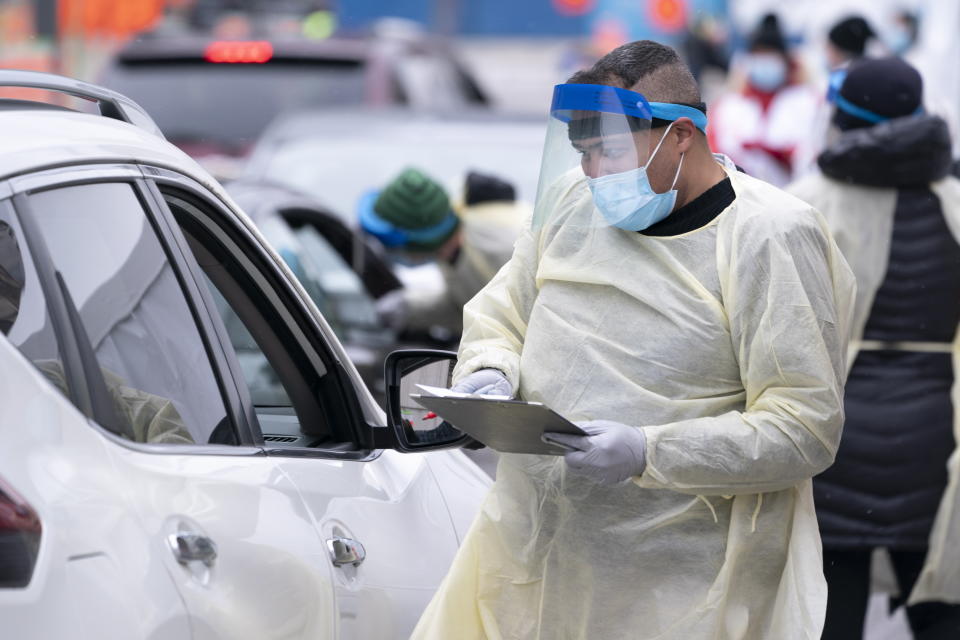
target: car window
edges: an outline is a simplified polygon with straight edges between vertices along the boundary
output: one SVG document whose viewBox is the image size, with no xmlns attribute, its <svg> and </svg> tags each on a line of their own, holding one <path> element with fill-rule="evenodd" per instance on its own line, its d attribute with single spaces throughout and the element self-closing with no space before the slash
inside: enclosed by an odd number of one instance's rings
<svg viewBox="0 0 960 640">
<path fill-rule="evenodd" d="M 59 345 L 47 308 L 47 304 L 30 256 L 23 242 L 23 235 L 10 209 L 0 203 L 0 332 L 29 360 L 43 373 L 50 375 L 63 369 Z M 66 375 L 54 376 L 54 381 L 59 389 L 69 395 Z"/>
<path fill-rule="evenodd" d="M 305 252 L 302 244 L 284 220 L 278 216 L 268 216 L 258 222 L 258 227 L 265 238 L 283 259 L 305 289 L 338 336 L 342 336 L 343 328 L 335 311 L 334 300 L 322 283 L 323 274 L 317 269 L 315 264 Z"/>
<path fill-rule="evenodd" d="M 319 352 L 304 346 L 305 335 L 299 327 L 295 316 L 305 311 L 294 301 L 281 295 L 283 273 L 267 261 L 260 261 L 258 248 L 249 244 L 249 239 L 236 237 L 227 214 L 214 205 L 189 195 L 164 191 L 164 197 L 182 231 L 202 273 L 202 281 L 208 287 L 240 367 L 253 404 L 264 442 L 274 447 L 305 447 L 342 450 L 356 448 L 357 435 L 352 429 L 343 388 Z"/>
<path fill-rule="evenodd" d="M 311 263 L 321 289 L 329 298 L 338 321 L 347 331 L 379 329 L 379 324 L 373 300 L 367 293 L 360 278 L 323 236 L 313 226 L 305 225 L 295 230 L 294 234 L 302 247 L 305 260 Z"/>
<path fill-rule="evenodd" d="M 250 392 L 252 401 L 256 407 L 263 409 L 282 408 L 288 409 L 292 412 L 293 404 L 276 371 L 252 335 L 233 308 L 210 278 L 204 272 L 203 280 L 213 296 L 215 307 L 225 325 L 231 345 L 235 351 L 245 381 Z"/>
<path fill-rule="evenodd" d="M 138 442 L 184 444 L 233 441 L 231 424 L 205 346 L 178 279 L 131 184 L 76 185 L 30 195 L 30 210 L 57 273 L 66 289 L 64 295 L 76 310 L 97 361 L 123 432 Z"/>
</svg>

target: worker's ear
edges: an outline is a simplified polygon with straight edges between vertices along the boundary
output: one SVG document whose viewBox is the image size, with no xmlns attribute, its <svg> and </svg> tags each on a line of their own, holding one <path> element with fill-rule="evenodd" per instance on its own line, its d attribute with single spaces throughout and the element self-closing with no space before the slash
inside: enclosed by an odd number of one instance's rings
<svg viewBox="0 0 960 640">
<path fill-rule="evenodd" d="M 678 151 L 684 153 L 690 150 L 697 136 L 698 130 L 690 118 L 682 117 L 674 122 L 671 132 L 677 139 Z"/>
</svg>

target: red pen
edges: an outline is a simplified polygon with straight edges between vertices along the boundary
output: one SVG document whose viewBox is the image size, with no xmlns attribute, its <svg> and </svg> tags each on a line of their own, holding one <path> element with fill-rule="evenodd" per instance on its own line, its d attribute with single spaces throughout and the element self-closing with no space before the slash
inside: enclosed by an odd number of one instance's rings
<svg viewBox="0 0 960 640">
<path fill-rule="evenodd" d="M 423 420 L 433 419 L 438 417 L 436 413 L 432 412 L 430 412 L 423 416 Z"/>
</svg>

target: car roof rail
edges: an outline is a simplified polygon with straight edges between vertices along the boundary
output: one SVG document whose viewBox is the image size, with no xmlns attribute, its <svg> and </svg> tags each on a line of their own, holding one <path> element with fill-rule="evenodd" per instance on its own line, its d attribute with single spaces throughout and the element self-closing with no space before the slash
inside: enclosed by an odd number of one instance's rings
<svg viewBox="0 0 960 640">
<path fill-rule="evenodd" d="M 44 72 L 12 69 L 0 69 L 0 87 L 11 87 L 37 89 L 63 93 L 96 103 L 101 116 L 118 120 L 131 124 L 163 138 L 162 132 L 146 111 L 135 102 L 123 95 L 103 87 L 63 76 Z"/>
</svg>

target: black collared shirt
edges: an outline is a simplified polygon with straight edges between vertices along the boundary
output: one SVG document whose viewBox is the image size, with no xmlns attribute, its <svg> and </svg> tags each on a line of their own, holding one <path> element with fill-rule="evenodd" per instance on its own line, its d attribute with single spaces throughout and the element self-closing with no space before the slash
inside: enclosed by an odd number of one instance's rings
<svg viewBox="0 0 960 640">
<path fill-rule="evenodd" d="M 683 234 L 703 227 L 713 220 L 735 200 L 736 196 L 729 177 L 715 185 L 690 202 L 673 212 L 662 220 L 639 232 L 644 235 L 657 237 L 672 236 Z"/>
</svg>

